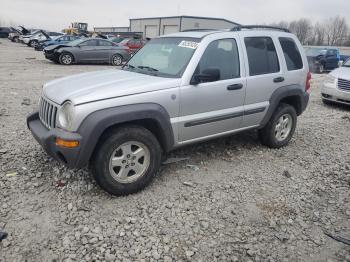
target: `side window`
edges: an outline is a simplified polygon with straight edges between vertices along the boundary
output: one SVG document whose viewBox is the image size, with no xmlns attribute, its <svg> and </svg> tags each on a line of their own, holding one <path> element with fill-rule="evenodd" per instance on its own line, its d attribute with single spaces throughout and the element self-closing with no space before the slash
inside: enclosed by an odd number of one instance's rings
<svg viewBox="0 0 350 262">
<path fill-rule="evenodd" d="M 303 68 L 303 64 L 302 60 L 301 55 L 293 39 L 289 38 L 281 37 L 279 40 L 283 51 L 287 66 L 288 71 L 296 70 L 301 69 Z"/>
<path fill-rule="evenodd" d="M 100 46 L 112 46 L 112 43 L 107 41 L 100 40 L 99 43 Z"/>
<path fill-rule="evenodd" d="M 236 78 L 240 77 L 240 70 L 239 55 L 237 45 L 235 39 L 224 39 L 220 40 L 216 40 L 210 43 L 201 58 L 196 70 L 196 73 L 203 73 L 204 70 L 209 69 L 219 69 L 220 73 L 220 80 L 224 80 L 229 79 Z"/>
<path fill-rule="evenodd" d="M 251 76 L 258 75 L 273 73 L 279 72 L 280 68 L 278 58 L 274 44 L 270 37 L 246 37 L 244 41 L 245 41 L 246 48 L 248 57 L 249 67 L 249 71 Z"/>
<path fill-rule="evenodd" d="M 97 46 L 97 40 L 88 40 L 80 44 L 80 46 Z"/>
</svg>

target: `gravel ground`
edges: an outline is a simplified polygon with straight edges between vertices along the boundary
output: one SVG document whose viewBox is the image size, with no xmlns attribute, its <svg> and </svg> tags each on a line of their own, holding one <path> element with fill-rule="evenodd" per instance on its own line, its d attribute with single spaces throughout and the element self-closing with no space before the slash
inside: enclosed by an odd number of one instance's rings
<svg viewBox="0 0 350 262">
<path fill-rule="evenodd" d="M 323 105 L 320 99 L 318 87 L 324 76 L 314 75 L 311 100 L 307 111 L 300 117 L 296 133 L 289 146 L 279 150 L 272 150 L 260 145 L 255 132 L 251 132 L 187 147 L 173 152 L 172 156 L 190 158 L 185 161 L 163 166 L 162 171 L 151 185 L 140 193 L 125 197 L 112 197 L 98 188 L 86 170 L 69 170 L 47 156 L 32 137 L 25 124 L 26 115 L 35 110 L 43 82 L 74 73 L 112 68 L 108 66 L 61 66 L 46 61 L 42 54 L 22 45 L 0 39 L 0 228 L 9 233 L 8 238 L 0 243 L 0 261 L 266 261 L 350 261 L 350 246 L 333 240 L 324 234 L 324 230 L 350 239 L 350 140 L 350 108 Z"/>
</svg>

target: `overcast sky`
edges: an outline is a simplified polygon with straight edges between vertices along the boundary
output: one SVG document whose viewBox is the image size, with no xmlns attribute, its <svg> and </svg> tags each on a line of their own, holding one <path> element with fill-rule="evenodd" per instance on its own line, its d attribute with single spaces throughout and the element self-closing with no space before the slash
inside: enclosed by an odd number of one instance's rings
<svg viewBox="0 0 350 262">
<path fill-rule="evenodd" d="M 281 20 L 285 20 L 289 21 L 303 17 L 308 18 L 313 21 L 326 19 L 328 17 L 337 15 L 348 17 L 348 22 L 350 25 L 350 0 L 231 0 L 217 0 L 213 1 L 203 0 L 97 0 L 1 0 L 0 13 L 0 21 L 11 22 L 15 24 L 21 24 L 28 27 L 33 27 L 51 30 L 61 30 L 66 27 L 72 22 L 76 21 L 89 23 L 89 29 L 92 30 L 94 26 L 129 26 L 129 18 L 161 16 L 185 15 L 219 17 L 225 18 L 243 24 L 251 24 L 277 22 Z"/>
</svg>

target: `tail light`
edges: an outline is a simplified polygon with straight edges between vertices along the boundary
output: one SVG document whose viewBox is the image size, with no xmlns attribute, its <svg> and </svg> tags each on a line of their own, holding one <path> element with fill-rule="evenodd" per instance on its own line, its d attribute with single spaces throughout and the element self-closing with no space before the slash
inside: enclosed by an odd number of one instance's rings
<svg viewBox="0 0 350 262">
<path fill-rule="evenodd" d="M 308 72 L 306 80 L 305 89 L 306 92 L 309 92 L 311 87 L 311 79 L 312 77 L 310 72 Z"/>
</svg>

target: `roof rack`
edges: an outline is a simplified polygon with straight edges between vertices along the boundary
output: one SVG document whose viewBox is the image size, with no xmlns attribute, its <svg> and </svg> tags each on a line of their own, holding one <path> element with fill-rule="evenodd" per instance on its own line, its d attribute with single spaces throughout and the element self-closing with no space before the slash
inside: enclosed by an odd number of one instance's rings
<svg viewBox="0 0 350 262">
<path fill-rule="evenodd" d="M 180 31 L 183 32 L 195 32 L 196 31 L 205 32 L 209 31 L 207 32 L 212 31 L 220 31 L 217 29 L 187 29 L 185 30 Z"/>
<path fill-rule="evenodd" d="M 286 32 L 290 32 L 288 29 L 279 27 L 272 26 L 258 25 L 239 25 L 230 29 L 230 31 L 241 31 L 241 29 L 271 29 L 278 30 Z"/>
</svg>

